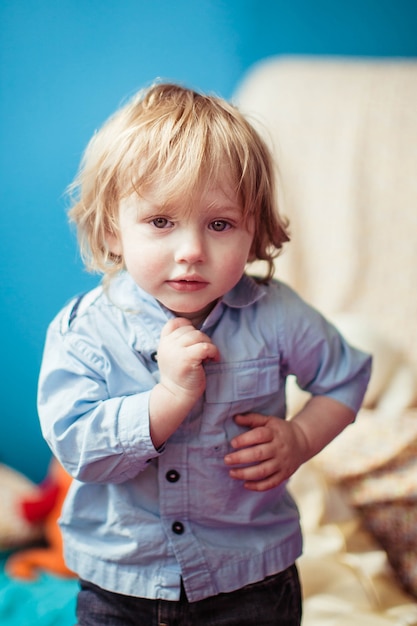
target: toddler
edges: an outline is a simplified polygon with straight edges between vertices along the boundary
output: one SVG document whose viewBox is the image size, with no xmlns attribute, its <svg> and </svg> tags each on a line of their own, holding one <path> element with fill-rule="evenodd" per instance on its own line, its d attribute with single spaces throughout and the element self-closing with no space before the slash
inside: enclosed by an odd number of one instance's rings
<svg viewBox="0 0 417 626">
<path fill-rule="evenodd" d="M 80 247 L 88 268 L 104 274 L 101 286 L 71 301 L 49 326 L 40 376 L 38 407 L 43 434 L 57 458 L 74 479 L 62 512 L 61 524 L 67 565 L 81 578 L 76 612 L 79 625 L 297 626 L 301 619 L 301 592 L 295 563 L 302 550 L 299 514 L 286 486 L 291 475 L 353 421 L 363 399 L 370 373 L 370 357 L 348 345 L 332 325 L 284 284 L 272 278 L 275 258 L 288 238 L 287 224 L 276 208 L 273 163 L 263 140 L 235 107 L 225 101 L 172 84 L 154 84 L 116 112 L 91 139 L 72 189 L 74 202 L 69 215 L 78 228 Z M 300 386 L 312 394 L 303 410 L 286 422 L 285 380 L 294 373 Z M 245 273 L 248 262 L 265 260 L 268 272 L 255 279 Z"/>
</svg>

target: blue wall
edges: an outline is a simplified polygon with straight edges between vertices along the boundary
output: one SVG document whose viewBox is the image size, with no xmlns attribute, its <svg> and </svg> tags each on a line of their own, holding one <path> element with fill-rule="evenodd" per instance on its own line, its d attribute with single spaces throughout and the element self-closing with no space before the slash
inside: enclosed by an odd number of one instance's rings
<svg viewBox="0 0 417 626">
<path fill-rule="evenodd" d="M 127 95 L 157 77 L 175 80 L 229 97 L 245 70 L 256 60 L 275 54 L 323 54 L 383 56 L 417 56 L 417 2 L 413 0 L 355 0 L 335 2 L 331 0 L 197 0 L 0 0 L 0 123 L 1 149 L 0 224 L 1 244 L 0 337 L 1 362 L 0 383 L 0 461 L 13 466 L 37 481 L 44 477 L 50 454 L 40 435 L 36 411 L 36 386 L 46 326 L 58 310 L 71 296 L 96 284 L 97 277 L 87 275 L 79 262 L 74 235 L 67 226 L 63 193 L 75 173 L 81 153 L 92 133 Z"/>
</svg>

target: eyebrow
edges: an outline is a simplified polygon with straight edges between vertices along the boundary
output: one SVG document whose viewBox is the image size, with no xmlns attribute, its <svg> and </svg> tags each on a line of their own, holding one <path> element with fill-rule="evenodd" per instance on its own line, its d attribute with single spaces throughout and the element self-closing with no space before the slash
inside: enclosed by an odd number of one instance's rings
<svg viewBox="0 0 417 626">
<path fill-rule="evenodd" d="M 183 215 L 192 215 L 195 211 L 195 205 L 198 204 L 198 197 L 195 203 L 191 201 L 187 203 L 182 202 L 180 193 L 176 198 L 164 201 L 157 197 L 147 196 L 141 196 L 133 197 L 128 201 L 127 206 L 129 209 L 135 211 L 137 217 L 142 217 L 159 215 L 163 216 L 176 218 Z M 218 200 L 215 198 L 210 202 L 204 206 L 204 210 L 210 215 L 229 216 L 244 215 L 244 209 L 238 199 L 233 199 L 225 195 Z"/>
</svg>

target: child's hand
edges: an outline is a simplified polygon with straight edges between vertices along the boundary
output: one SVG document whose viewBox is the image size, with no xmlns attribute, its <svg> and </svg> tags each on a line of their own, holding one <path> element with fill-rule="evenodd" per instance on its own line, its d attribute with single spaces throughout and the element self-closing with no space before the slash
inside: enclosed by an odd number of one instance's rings
<svg viewBox="0 0 417 626">
<path fill-rule="evenodd" d="M 207 360 L 219 360 L 219 351 L 208 336 L 194 327 L 190 321 L 184 318 L 177 317 L 169 321 L 163 328 L 157 355 L 161 384 L 175 395 L 193 396 L 195 402 L 205 390 L 205 374 L 202 364 Z"/>
<path fill-rule="evenodd" d="M 265 491 L 275 487 L 292 475 L 306 459 L 308 446 L 303 432 L 297 423 L 270 416 L 266 416 L 255 413 L 235 416 L 235 420 L 237 424 L 248 427 L 250 430 L 236 437 L 230 442 L 235 451 L 225 456 L 225 463 L 229 466 L 236 466 L 245 465 L 245 467 L 232 467 L 229 474 L 233 478 L 244 481 L 245 489 L 256 491 Z"/>
<path fill-rule="evenodd" d="M 250 430 L 234 438 L 230 443 L 236 451 L 225 456 L 225 463 L 231 467 L 230 474 L 233 478 L 245 481 L 244 485 L 248 490 L 263 491 L 275 487 L 288 478 L 305 462 L 318 453 L 348 425 L 354 421 L 355 413 L 351 408 L 330 397 L 322 396 L 313 396 L 289 422 L 275 417 L 253 413 L 235 416 L 236 423 Z M 235 467 L 247 464 L 247 467 Z"/>
<path fill-rule="evenodd" d="M 205 360 L 219 360 L 219 351 L 208 336 L 194 327 L 188 319 L 178 317 L 171 320 L 165 325 L 162 331 L 157 357 L 160 373 L 160 381 L 152 390 L 149 403 L 150 434 L 154 445 L 157 450 L 178 428 L 205 390 L 206 380 L 203 364 Z"/>
</svg>

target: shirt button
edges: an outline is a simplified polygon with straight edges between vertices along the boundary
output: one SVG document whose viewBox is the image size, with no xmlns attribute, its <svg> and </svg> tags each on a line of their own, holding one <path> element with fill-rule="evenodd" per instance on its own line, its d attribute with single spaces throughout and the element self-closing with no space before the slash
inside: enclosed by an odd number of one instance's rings
<svg viewBox="0 0 417 626">
<path fill-rule="evenodd" d="M 150 355 L 152 360 L 152 361 L 157 362 L 158 358 L 157 360 L 157 353 L 156 351 L 154 352 Z"/>
<path fill-rule="evenodd" d="M 173 483 L 177 482 L 179 480 L 180 476 L 179 472 L 174 469 L 170 470 L 166 473 L 166 478 L 168 482 Z"/>
<path fill-rule="evenodd" d="M 184 527 L 182 523 L 178 521 L 175 521 L 172 525 L 172 530 L 175 534 L 179 535 L 183 534 L 184 530 Z"/>
</svg>

